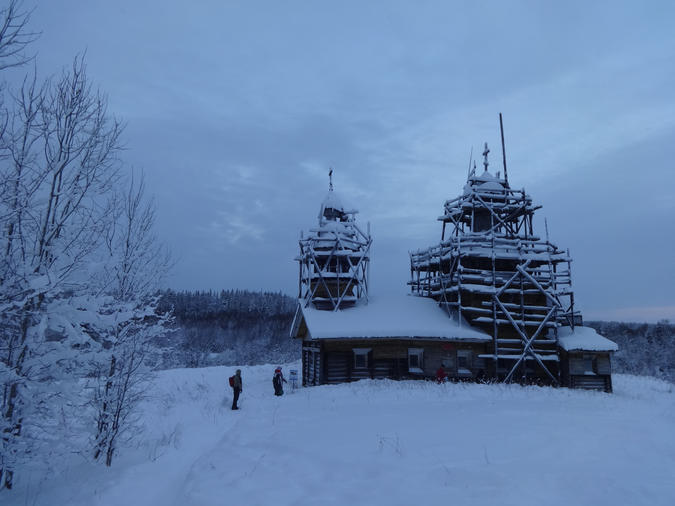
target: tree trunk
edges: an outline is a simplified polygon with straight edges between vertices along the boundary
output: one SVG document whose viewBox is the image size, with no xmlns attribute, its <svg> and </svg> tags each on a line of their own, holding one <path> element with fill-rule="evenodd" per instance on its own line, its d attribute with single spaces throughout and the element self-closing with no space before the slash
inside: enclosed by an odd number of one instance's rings
<svg viewBox="0 0 675 506">
<path fill-rule="evenodd" d="M 109 373 L 107 377 L 104 393 L 103 402 L 99 416 L 96 440 L 97 441 L 97 445 L 94 456 L 97 461 L 103 452 L 109 444 L 109 394 L 113 384 L 113 377 L 116 367 L 116 359 L 115 355 L 112 355 L 110 365 Z M 106 460 L 112 457 L 111 455 Z"/>
<path fill-rule="evenodd" d="M 107 449 L 106 456 L 106 466 L 109 467 L 111 466 L 112 459 L 114 451 L 113 445 L 109 444 Z"/>
</svg>

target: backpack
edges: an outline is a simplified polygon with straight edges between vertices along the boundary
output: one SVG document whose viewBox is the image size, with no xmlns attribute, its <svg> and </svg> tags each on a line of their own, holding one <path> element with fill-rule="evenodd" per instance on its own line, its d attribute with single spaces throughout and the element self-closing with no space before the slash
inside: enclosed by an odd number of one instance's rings
<svg viewBox="0 0 675 506">
<path fill-rule="evenodd" d="M 229 379 L 229 385 L 232 387 L 234 387 L 234 378 L 235 378 L 234 376 L 230 376 Z"/>
</svg>

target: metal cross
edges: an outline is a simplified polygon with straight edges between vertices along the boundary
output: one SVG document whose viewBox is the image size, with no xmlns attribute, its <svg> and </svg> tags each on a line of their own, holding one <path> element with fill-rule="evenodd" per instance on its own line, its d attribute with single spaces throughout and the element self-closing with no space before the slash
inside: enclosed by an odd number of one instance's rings
<svg viewBox="0 0 675 506">
<path fill-rule="evenodd" d="M 484 163 L 483 161 L 484 166 L 484 170 L 487 171 L 488 169 L 489 162 L 488 161 L 488 153 L 490 152 L 487 142 L 485 142 L 483 155 L 484 157 Z"/>
</svg>

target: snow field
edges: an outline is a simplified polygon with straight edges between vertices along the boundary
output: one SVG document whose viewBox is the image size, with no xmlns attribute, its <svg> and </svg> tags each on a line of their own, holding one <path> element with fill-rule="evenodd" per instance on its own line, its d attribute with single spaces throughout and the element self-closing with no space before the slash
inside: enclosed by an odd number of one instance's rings
<svg viewBox="0 0 675 506">
<path fill-rule="evenodd" d="M 75 461 L 62 474 L 41 482 L 24 480 L 11 495 L 0 496 L 1 504 L 197 506 L 216 505 L 475 504 L 498 505 L 670 505 L 675 504 L 675 386 L 650 378 L 616 375 L 614 394 L 507 385 L 442 384 L 427 382 L 379 380 L 306 388 L 274 397 L 272 384 L 273 366 L 241 367 L 244 384 L 240 411 L 230 411 L 231 393 L 227 380 L 235 368 L 180 369 L 160 372 L 144 407 L 145 443 L 139 447 L 122 449 L 111 469 Z"/>
</svg>

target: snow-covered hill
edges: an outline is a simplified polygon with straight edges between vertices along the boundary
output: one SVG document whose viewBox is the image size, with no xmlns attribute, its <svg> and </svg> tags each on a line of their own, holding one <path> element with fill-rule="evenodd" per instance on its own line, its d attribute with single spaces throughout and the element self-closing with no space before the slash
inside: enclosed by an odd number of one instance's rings
<svg viewBox="0 0 675 506">
<path fill-rule="evenodd" d="M 615 394 L 520 386 L 374 381 L 300 389 L 278 398 L 273 395 L 271 366 L 242 367 L 244 384 L 241 411 L 231 411 L 227 379 L 233 368 L 183 369 L 161 372 L 144 408 L 145 444 L 122 450 L 110 469 L 76 461 L 65 463 L 61 474 L 43 480 L 37 469 L 24 477 L 11 494 L 0 494 L 3 505 L 147 506 L 238 505 L 392 505 L 435 504 L 528 505 L 675 505 L 675 388 L 671 384 L 648 378 L 617 375 L 614 379 Z"/>
</svg>

